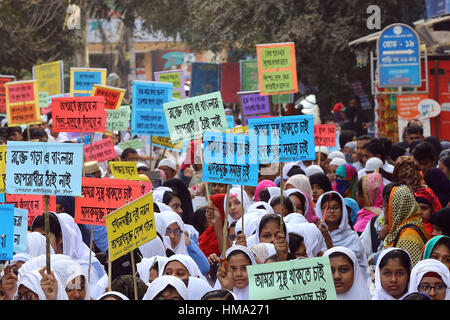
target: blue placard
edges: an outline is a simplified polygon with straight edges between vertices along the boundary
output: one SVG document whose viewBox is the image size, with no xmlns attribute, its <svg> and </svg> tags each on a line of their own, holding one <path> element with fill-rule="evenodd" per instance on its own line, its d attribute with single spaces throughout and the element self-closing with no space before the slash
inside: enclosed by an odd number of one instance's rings
<svg viewBox="0 0 450 320">
<path fill-rule="evenodd" d="M 13 256 L 14 238 L 14 206 L 11 204 L 4 204 L 0 206 L 0 260 L 12 260 Z"/>
<path fill-rule="evenodd" d="M 28 221 L 28 210 L 18 208 L 14 208 L 14 243 L 13 245 L 14 253 L 25 252 L 27 248 L 27 243 Z"/>
<path fill-rule="evenodd" d="M 377 43 L 378 55 L 379 88 L 395 87 L 421 87 L 420 46 L 420 41 L 415 31 L 409 26 L 402 24 L 394 24 L 387 27 L 382 31 Z"/>
<path fill-rule="evenodd" d="M 74 71 L 74 86 L 73 90 L 76 91 L 91 91 L 93 87 L 94 84 L 101 84 L 102 75 L 102 71 Z M 87 94 L 88 97 L 91 94 Z"/>
<path fill-rule="evenodd" d="M 258 182 L 259 165 L 257 161 L 257 150 L 256 137 L 251 138 L 247 135 L 237 134 L 230 134 L 206 131 L 203 136 L 204 142 L 204 154 L 202 176 L 202 181 L 230 184 L 246 185 L 251 186 L 256 186 Z"/>
<path fill-rule="evenodd" d="M 153 136 L 170 137 L 163 108 L 163 104 L 167 102 L 173 101 L 173 83 L 142 81 L 134 81 L 132 93 L 133 94 L 131 120 L 131 133 L 134 134 Z"/>
<path fill-rule="evenodd" d="M 54 143 L 32 142 L 8 141 L 7 146 L 6 169 L 6 193 L 11 194 L 30 194 L 53 195 L 81 196 L 81 182 L 83 158 L 83 145 L 75 143 Z"/>
<path fill-rule="evenodd" d="M 230 115 L 226 115 L 226 119 L 227 119 L 228 126 L 230 129 L 234 128 L 234 116 Z"/>
<path fill-rule="evenodd" d="M 450 13 L 450 0 L 425 0 L 427 13 L 427 18 L 432 18 L 445 15 Z"/>
<path fill-rule="evenodd" d="M 216 63 L 193 62 L 191 68 L 191 86 L 189 94 L 191 98 L 192 97 L 220 91 L 220 65 Z"/>
<path fill-rule="evenodd" d="M 258 161 L 261 163 L 288 162 L 292 161 L 315 160 L 314 120 L 312 115 L 298 115 L 292 116 L 262 118 L 248 119 L 249 137 L 256 136 L 258 145 Z"/>
</svg>

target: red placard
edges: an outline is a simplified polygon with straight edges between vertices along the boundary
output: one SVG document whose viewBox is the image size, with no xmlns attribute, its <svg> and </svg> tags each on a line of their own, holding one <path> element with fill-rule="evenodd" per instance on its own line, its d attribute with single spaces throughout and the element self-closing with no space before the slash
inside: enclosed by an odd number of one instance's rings
<svg viewBox="0 0 450 320">
<path fill-rule="evenodd" d="M 85 161 L 99 161 L 97 162 L 108 161 L 117 158 L 117 156 L 112 139 L 109 137 L 84 146 L 84 151 Z"/>
<path fill-rule="evenodd" d="M 320 146 L 335 147 L 336 145 L 336 125 L 332 124 L 322 124 L 318 125 L 314 125 L 315 146 Z"/>
<path fill-rule="evenodd" d="M 102 96 L 105 100 L 105 109 L 114 110 L 118 109 L 120 106 L 125 91 L 124 89 L 116 88 L 108 88 L 104 86 L 102 86 L 94 85 L 93 90 L 94 93 L 93 96 Z"/>
<path fill-rule="evenodd" d="M 45 204 L 44 195 L 34 195 L 28 194 L 24 195 L 12 194 L 6 194 L 6 199 L 5 204 L 13 204 L 17 208 L 24 209 L 28 210 L 28 225 L 30 226 L 35 217 L 41 215 L 45 212 Z M 56 212 L 56 196 L 49 196 L 49 206 L 48 210 L 51 211 Z"/>
<path fill-rule="evenodd" d="M 221 63 L 221 87 L 220 85 L 222 99 L 224 103 L 239 103 L 239 97 L 237 93 L 240 91 L 240 68 L 239 63 L 228 62 L 226 63 Z"/>
<path fill-rule="evenodd" d="M 105 109 L 105 99 L 101 96 L 87 97 L 70 97 L 52 98 L 51 106 L 52 110 L 53 126 L 52 130 L 55 132 L 105 132 L 106 127 L 107 113 Z"/>
<path fill-rule="evenodd" d="M 14 76 L 0 76 L 0 113 L 6 113 L 6 90 L 4 84 L 6 83 L 14 80 Z"/>
<path fill-rule="evenodd" d="M 138 181 L 103 178 L 96 178 L 84 177 L 82 180 L 82 197 L 75 198 L 75 222 L 80 224 L 105 225 L 104 216 L 121 207 L 137 199 L 143 195 L 146 189 L 144 184 Z"/>
<path fill-rule="evenodd" d="M 27 82 L 23 83 L 18 83 L 13 85 L 9 85 L 9 102 L 11 103 L 24 102 L 34 101 L 35 99 L 34 88 L 34 84 L 30 82 Z"/>
</svg>

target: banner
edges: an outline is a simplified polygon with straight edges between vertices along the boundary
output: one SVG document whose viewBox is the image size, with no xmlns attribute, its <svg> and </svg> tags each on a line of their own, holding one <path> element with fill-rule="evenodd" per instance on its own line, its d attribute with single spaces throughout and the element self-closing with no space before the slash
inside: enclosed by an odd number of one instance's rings
<svg viewBox="0 0 450 320">
<path fill-rule="evenodd" d="M 171 139 L 173 143 L 201 138 L 205 130 L 224 132 L 228 127 L 227 121 L 220 92 L 216 92 L 178 101 L 164 103 L 164 111 Z"/>
<path fill-rule="evenodd" d="M 144 148 L 144 146 L 142 141 L 140 138 L 137 138 L 129 140 L 119 143 L 118 146 L 123 150 L 130 148 L 137 150 L 138 149 Z"/>
<path fill-rule="evenodd" d="M 70 70 L 70 97 L 83 96 L 90 96 L 94 85 L 97 84 L 105 86 L 106 84 L 107 73 L 107 69 L 103 68 L 78 68 L 72 67 Z"/>
<path fill-rule="evenodd" d="M 14 236 L 14 207 L 8 204 L 0 205 L 0 260 L 12 260 L 13 256 Z"/>
<path fill-rule="evenodd" d="M 0 113 L 6 114 L 6 90 L 4 84 L 15 80 L 15 78 L 14 76 L 6 75 L 0 75 Z"/>
<path fill-rule="evenodd" d="M 7 141 L 7 151 L 6 192 L 10 194 L 31 194 L 54 195 L 81 196 L 81 179 L 83 159 L 83 145 L 72 143 L 55 143 Z"/>
<path fill-rule="evenodd" d="M 97 84 L 94 84 L 91 92 L 91 96 L 100 96 L 104 97 L 105 101 L 105 109 L 110 110 L 116 110 L 121 106 L 123 98 L 125 94 L 126 90 L 121 88 L 118 88 L 110 86 L 105 86 Z"/>
<path fill-rule="evenodd" d="M 23 209 L 27 210 L 28 214 L 28 224 L 30 227 L 32 222 L 36 216 L 41 215 L 45 210 L 45 201 L 43 195 L 33 195 L 29 194 L 25 195 L 13 194 L 6 194 L 6 199 L 5 204 L 12 204 L 16 208 Z M 49 196 L 49 211 L 56 212 L 56 196 Z"/>
<path fill-rule="evenodd" d="M 137 163 L 134 161 L 110 161 L 109 163 L 111 171 L 112 174 L 115 179 L 132 180 L 139 180 L 139 177 L 137 169 Z"/>
<path fill-rule="evenodd" d="M 262 264 L 247 266 L 249 282 L 249 296 L 250 300 L 337 300 L 337 296 L 331 271 L 330 262 L 328 257 L 320 257 L 316 258 L 309 258 Z"/>
<path fill-rule="evenodd" d="M 6 155 L 7 145 L 0 145 L 0 189 L 0 193 L 4 193 L 6 192 L 5 188 L 6 174 Z"/>
<path fill-rule="evenodd" d="M 64 93 L 64 67 L 63 60 L 58 60 L 60 61 L 56 61 L 33 66 L 32 71 L 33 75 L 33 79 L 37 80 L 39 92 L 47 92 L 49 96 L 51 96 Z"/>
<path fill-rule="evenodd" d="M 36 80 L 28 80 L 26 81 L 12 81 L 4 84 L 6 91 L 6 109 L 8 126 L 14 126 L 34 124 L 41 124 L 40 114 L 41 116 L 40 110 L 38 92 Z"/>
<path fill-rule="evenodd" d="M 238 63 L 230 62 L 220 63 L 220 89 L 222 98 L 224 103 L 239 103 L 239 98 L 237 93 L 240 91 L 240 66 Z"/>
<path fill-rule="evenodd" d="M 197 62 L 193 62 L 191 65 L 192 71 L 190 92 L 189 96 L 194 97 L 211 93 L 215 92 L 220 90 L 220 65 L 216 63 Z"/>
<path fill-rule="evenodd" d="M 156 227 L 154 218 L 153 201 L 153 196 L 151 192 L 105 216 L 105 220 L 108 237 L 109 260 L 113 261 L 131 251 L 141 246 L 156 237 Z"/>
<path fill-rule="evenodd" d="M 276 117 L 252 119 L 249 120 L 249 136 L 256 135 L 258 143 L 258 155 L 260 163 L 286 162 L 308 160 L 315 160 L 314 124 L 312 115 L 297 115 L 293 116 Z"/>
<path fill-rule="evenodd" d="M 259 91 L 258 72 L 258 65 L 257 60 L 240 60 L 240 73 L 241 77 L 240 79 L 241 91 Z"/>
<path fill-rule="evenodd" d="M 421 116 L 418 107 L 421 101 L 430 98 L 425 94 L 410 94 L 406 95 L 396 95 L 397 103 L 397 116 L 405 120 L 410 120 Z"/>
<path fill-rule="evenodd" d="M 258 184 L 259 165 L 257 161 L 257 150 L 256 137 L 253 135 L 253 141 L 246 135 L 233 134 L 210 132 L 204 132 L 203 138 L 204 144 L 204 151 L 202 175 L 202 181 L 231 184 L 254 186 Z"/>
<path fill-rule="evenodd" d="M 52 130 L 55 132 L 105 132 L 107 113 L 104 109 L 105 105 L 104 99 L 100 96 L 92 97 L 74 97 L 52 98 L 52 113 L 53 125 Z"/>
<path fill-rule="evenodd" d="M 182 99 L 186 98 L 184 77 L 183 71 L 184 70 L 181 69 L 177 70 L 172 70 L 166 71 L 154 72 L 155 78 L 156 81 L 161 82 L 172 83 L 173 85 L 173 96 L 171 97 L 178 99 Z"/>
<path fill-rule="evenodd" d="M 257 44 L 256 49 L 258 65 L 258 74 L 260 95 L 268 95 L 290 93 L 298 93 L 297 69 L 294 43 L 290 42 L 288 43 L 264 44 Z"/>
<path fill-rule="evenodd" d="M 107 110 L 106 131 L 127 131 L 130 125 L 131 109 L 129 105 L 125 105 L 123 106 L 122 106 L 116 110 Z"/>
<path fill-rule="evenodd" d="M 105 225 L 104 217 L 119 208 L 137 199 L 143 195 L 143 184 L 137 181 L 125 181 L 117 179 L 107 179 L 83 177 L 82 182 L 82 197 L 75 198 L 75 222 L 80 224 L 101 225 Z"/>
<path fill-rule="evenodd" d="M 100 162 L 107 161 L 117 158 L 117 156 L 112 139 L 110 137 L 94 142 L 88 145 L 84 145 L 84 157 L 85 161 L 96 161 Z"/>
<path fill-rule="evenodd" d="M 24 209 L 14 208 L 14 241 L 13 245 L 14 253 L 26 252 L 27 248 L 27 244 L 28 222 L 28 211 Z"/>
<path fill-rule="evenodd" d="M 135 134 L 153 136 L 169 136 L 166 120 L 163 109 L 163 104 L 172 100 L 173 90 L 173 84 L 162 82 L 134 81 L 132 92 L 133 94 L 131 120 L 131 133 Z"/>
<path fill-rule="evenodd" d="M 336 141 L 337 136 L 336 135 L 336 125 L 334 124 L 321 124 L 319 125 L 314 125 L 315 146 L 320 146 L 335 147 L 337 142 Z"/>
</svg>

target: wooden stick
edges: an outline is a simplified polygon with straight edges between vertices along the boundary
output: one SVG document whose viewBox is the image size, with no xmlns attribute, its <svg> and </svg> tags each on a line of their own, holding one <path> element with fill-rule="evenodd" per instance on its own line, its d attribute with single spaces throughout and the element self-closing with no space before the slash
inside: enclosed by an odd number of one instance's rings
<svg viewBox="0 0 450 320">
<path fill-rule="evenodd" d="M 209 206 L 211 203 L 210 196 L 210 192 L 209 188 L 210 188 L 209 182 L 206 181 L 205 183 L 207 184 L 205 186 L 206 196 L 208 204 Z M 203 156 L 203 152 L 200 152 L 200 156 L 202 164 L 203 165 L 204 160 Z M 202 143 L 201 137 L 198 142 L 197 148 L 200 148 L 201 151 L 201 141 Z M 194 165 L 195 163 L 195 157 L 196 149 L 194 152 Z"/>
<path fill-rule="evenodd" d="M 89 261 L 88 270 L 88 283 L 90 282 L 91 266 L 92 257 L 93 241 L 94 225 L 91 225 L 90 243 Z"/>
<path fill-rule="evenodd" d="M 242 228 L 242 232 L 244 235 L 244 206 L 243 202 L 245 201 L 243 201 L 244 197 L 243 195 L 244 189 L 242 184 L 241 187 L 241 208 L 242 216 L 241 214 Z"/>
<path fill-rule="evenodd" d="M 283 179 L 283 171 L 284 163 L 282 162 L 279 163 L 280 171 L 280 200 L 281 212 L 280 229 L 284 228 L 283 227 L 284 209 L 284 197 L 283 192 L 284 194 Z"/>
<path fill-rule="evenodd" d="M 45 226 L 46 246 L 46 268 L 47 274 L 51 274 L 50 245 L 50 232 L 49 213 L 48 209 L 49 205 L 49 195 L 44 195 L 45 215 Z"/>
<path fill-rule="evenodd" d="M 134 290 L 135 300 L 138 300 L 138 293 L 136 279 L 136 267 L 135 262 L 134 251 L 133 249 L 130 253 L 131 257 L 132 270 L 133 278 L 133 282 Z"/>
<path fill-rule="evenodd" d="M 229 213 L 228 207 L 229 209 L 228 201 L 229 203 L 229 196 L 230 186 L 228 183 L 227 188 L 226 194 L 225 213 L 223 229 L 223 242 L 222 257 L 225 257 L 225 253 L 227 249 L 227 243 L 228 219 L 228 211 Z"/>
<path fill-rule="evenodd" d="M 153 166 L 152 159 L 153 149 L 152 136 L 150 136 L 150 143 L 149 158 L 150 156 L 149 163 L 149 167 L 151 171 L 153 170 Z"/>
<path fill-rule="evenodd" d="M 112 277 L 112 268 L 111 255 L 111 251 L 109 247 L 108 250 L 108 291 L 112 291 L 111 287 Z"/>
</svg>

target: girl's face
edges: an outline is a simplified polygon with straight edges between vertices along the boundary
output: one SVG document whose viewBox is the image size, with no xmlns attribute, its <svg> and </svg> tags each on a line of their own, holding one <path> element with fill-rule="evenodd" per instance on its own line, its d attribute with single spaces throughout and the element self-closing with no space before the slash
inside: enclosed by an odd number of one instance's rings
<svg viewBox="0 0 450 320">
<path fill-rule="evenodd" d="M 164 234 L 170 238 L 170 240 L 172 248 L 175 248 L 179 242 L 181 238 L 182 234 L 182 232 L 180 228 L 176 222 L 174 223 L 173 223 L 166 228 L 166 234 Z"/>
<path fill-rule="evenodd" d="M 182 280 L 187 279 L 188 279 L 190 275 L 189 272 L 185 266 L 181 262 L 177 261 L 170 261 L 166 266 L 164 271 L 164 275 L 171 275 L 176 277 Z"/>
<path fill-rule="evenodd" d="M 448 177 L 450 177 L 450 172 L 449 168 L 448 168 L 444 165 L 442 161 L 439 161 L 438 166 L 445 174 Z"/>
<path fill-rule="evenodd" d="M 329 179 L 331 183 L 333 183 L 335 179 L 335 177 L 337 166 L 335 165 L 328 165 L 328 175 L 327 173 L 328 179 Z"/>
<path fill-rule="evenodd" d="M 305 215 L 304 214 L 303 210 L 304 206 L 303 202 L 299 199 L 299 197 L 293 194 L 288 197 L 292 200 L 292 201 L 294 205 L 294 212 L 299 213 L 303 215 Z"/>
<path fill-rule="evenodd" d="M 212 183 L 211 186 L 211 193 L 212 195 L 222 193 L 226 193 L 227 186 L 226 184 L 216 183 Z"/>
<path fill-rule="evenodd" d="M 443 244 L 438 244 L 432 251 L 430 255 L 430 259 L 434 259 L 438 260 L 447 266 L 447 267 L 450 271 L 450 250 L 447 246 Z"/>
<path fill-rule="evenodd" d="M 274 243 L 275 239 L 278 233 L 281 232 L 280 227 L 280 223 L 272 220 L 268 222 L 267 222 L 261 230 L 259 237 L 260 242 L 269 243 L 275 244 Z"/>
<path fill-rule="evenodd" d="M 158 270 L 156 268 L 152 268 L 150 271 L 149 276 L 149 283 L 150 283 L 158 277 Z"/>
<path fill-rule="evenodd" d="M 325 190 L 321 188 L 318 184 L 312 184 L 312 197 L 314 202 L 316 202 L 320 196 L 324 193 L 325 193 Z"/>
<path fill-rule="evenodd" d="M 432 214 L 432 208 L 430 205 L 423 203 L 419 203 L 419 205 L 421 213 L 422 219 L 424 222 L 428 222 Z"/>
<path fill-rule="evenodd" d="M 346 292 L 351 289 L 354 279 L 354 270 L 353 266 L 345 257 L 341 256 L 337 256 L 335 257 L 331 257 L 330 260 L 331 269 L 335 287 L 337 294 L 341 294 Z"/>
<path fill-rule="evenodd" d="M 242 214 L 242 210 L 240 201 L 235 197 L 231 197 L 229 202 L 228 203 L 229 207 L 229 211 L 231 215 L 234 219 L 238 219 L 241 218 Z"/>
<path fill-rule="evenodd" d="M 423 277 L 420 282 L 418 288 L 419 292 L 421 292 L 427 294 L 433 300 L 445 300 L 446 295 L 446 291 L 447 289 L 444 283 L 441 279 L 434 277 Z"/>
<path fill-rule="evenodd" d="M 295 258 L 308 258 L 306 251 L 306 247 L 303 241 L 300 246 L 298 248 L 293 254 L 294 254 Z"/>
<path fill-rule="evenodd" d="M 409 280 L 409 275 L 407 269 L 401 264 L 401 260 L 398 258 L 390 258 L 387 263 L 380 271 L 380 278 L 383 289 L 396 299 L 400 298 L 407 292 Z"/>
<path fill-rule="evenodd" d="M 439 226 L 432 224 L 433 230 L 432 235 L 433 237 L 439 235 L 443 235 L 443 231 L 442 230 Z"/>
<path fill-rule="evenodd" d="M 61 237 L 58 239 L 57 239 L 54 233 L 50 233 L 50 242 L 51 246 L 55 252 L 55 254 L 63 254 L 63 243 L 62 234 Z M 45 232 L 45 228 L 43 227 L 38 227 L 40 228 L 35 228 L 33 231 L 41 233 L 45 238 L 46 233 Z"/>
<path fill-rule="evenodd" d="M 242 253 L 241 253 L 233 255 L 229 258 L 228 262 L 233 272 L 234 280 L 234 286 L 237 288 L 245 288 L 248 284 L 249 283 L 248 279 L 248 275 L 246 266 L 251 265 L 251 263 L 246 255 Z"/>
<path fill-rule="evenodd" d="M 85 278 L 82 276 L 78 276 L 68 283 L 66 287 L 66 292 L 69 299 L 70 300 L 84 300 L 86 294 L 85 287 Z"/>
<path fill-rule="evenodd" d="M 340 202 L 336 200 L 331 200 L 328 205 L 328 209 L 327 206 L 327 202 L 321 204 L 322 214 L 323 215 L 325 215 L 325 210 L 327 210 L 326 214 L 325 221 L 330 231 L 334 230 L 338 228 L 342 217 L 342 210 L 340 206 Z"/>
<path fill-rule="evenodd" d="M 281 215 L 282 211 L 281 213 L 281 203 L 279 203 L 275 205 L 274 204 L 273 209 L 274 213 L 279 214 L 277 215 Z M 283 214 L 286 215 L 291 213 L 285 205 L 283 205 Z"/>
<path fill-rule="evenodd" d="M 181 199 L 177 197 L 173 197 L 171 201 L 169 202 L 168 206 L 172 208 L 172 210 L 178 214 L 178 215 L 182 216 L 183 211 L 181 205 Z"/>
</svg>

